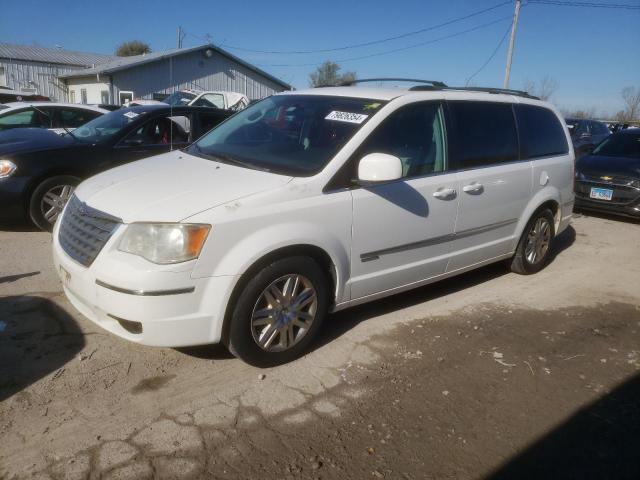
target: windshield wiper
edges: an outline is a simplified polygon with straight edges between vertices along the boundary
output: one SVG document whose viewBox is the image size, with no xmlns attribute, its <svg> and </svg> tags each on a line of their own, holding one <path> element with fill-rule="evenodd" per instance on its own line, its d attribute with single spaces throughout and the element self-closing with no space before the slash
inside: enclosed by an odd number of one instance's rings
<svg viewBox="0 0 640 480">
<path fill-rule="evenodd" d="M 253 163 L 241 160 L 225 154 L 210 154 L 203 151 L 197 144 L 193 144 L 198 153 L 202 156 L 212 160 L 243 167 L 246 168 L 268 172 L 271 172 L 271 170 L 265 167 L 257 165 Z"/>
<path fill-rule="evenodd" d="M 50 120 L 51 120 L 51 115 L 46 112 L 37 107 L 38 106 L 31 105 L 32 108 L 40 113 L 46 117 Z M 71 135 L 74 138 L 76 138 L 71 132 L 68 128 L 63 125 L 61 125 L 61 128 L 63 128 L 67 134 Z"/>
</svg>

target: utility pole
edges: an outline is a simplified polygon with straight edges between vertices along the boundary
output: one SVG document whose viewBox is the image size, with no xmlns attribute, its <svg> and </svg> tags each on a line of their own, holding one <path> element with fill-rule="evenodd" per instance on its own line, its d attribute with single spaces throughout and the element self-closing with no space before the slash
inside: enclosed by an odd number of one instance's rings
<svg viewBox="0 0 640 480">
<path fill-rule="evenodd" d="M 183 27 L 179 26 L 177 32 L 177 47 L 178 49 L 182 48 L 182 41 L 183 39 L 182 28 Z"/>
<path fill-rule="evenodd" d="M 516 0 L 515 9 L 510 39 L 508 51 L 504 83 L 503 88 L 507 89 L 509 87 L 510 73 L 511 67 L 517 27 L 521 5 L 521 0 Z"/>
</svg>

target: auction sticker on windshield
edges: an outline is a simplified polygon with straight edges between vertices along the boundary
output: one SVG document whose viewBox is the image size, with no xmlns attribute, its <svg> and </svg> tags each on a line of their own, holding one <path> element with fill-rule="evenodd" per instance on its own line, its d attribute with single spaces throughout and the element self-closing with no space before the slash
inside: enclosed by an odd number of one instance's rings
<svg viewBox="0 0 640 480">
<path fill-rule="evenodd" d="M 360 124 L 369 117 L 367 116 L 369 115 L 354 113 L 337 111 L 333 111 L 325 117 L 326 120 L 330 120 L 346 122 L 351 123 Z"/>
</svg>

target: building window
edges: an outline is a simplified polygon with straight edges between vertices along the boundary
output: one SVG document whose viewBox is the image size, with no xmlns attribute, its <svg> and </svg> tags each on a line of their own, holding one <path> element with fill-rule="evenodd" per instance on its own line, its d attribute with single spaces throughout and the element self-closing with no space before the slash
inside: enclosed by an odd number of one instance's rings
<svg viewBox="0 0 640 480">
<path fill-rule="evenodd" d="M 76 94 L 75 90 L 71 90 L 70 93 L 70 103 L 76 103 L 76 99 L 75 92 Z"/>
<path fill-rule="evenodd" d="M 87 92 L 84 88 L 80 90 L 81 94 L 81 103 L 83 104 L 87 104 Z"/>
<path fill-rule="evenodd" d="M 8 85 L 6 80 L 5 67 L 0 67 L 0 86 L 6 86 Z"/>
<path fill-rule="evenodd" d="M 108 104 L 109 102 L 109 91 L 105 90 L 102 90 L 101 93 L 101 103 L 104 104 Z"/>
<path fill-rule="evenodd" d="M 134 92 L 130 91 L 120 91 L 119 94 L 119 104 L 121 105 L 125 105 L 134 99 L 133 98 Z"/>
</svg>

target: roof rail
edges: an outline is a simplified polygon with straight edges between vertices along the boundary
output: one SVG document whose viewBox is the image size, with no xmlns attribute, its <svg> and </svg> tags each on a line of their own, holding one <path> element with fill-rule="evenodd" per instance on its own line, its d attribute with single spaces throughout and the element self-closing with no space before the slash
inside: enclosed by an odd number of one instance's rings
<svg viewBox="0 0 640 480">
<path fill-rule="evenodd" d="M 490 87 L 450 87 L 446 86 L 442 87 L 438 86 L 426 86 L 420 85 L 409 88 L 410 91 L 433 90 L 454 90 L 465 91 L 484 92 L 492 94 L 505 94 L 540 100 L 540 98 L 532 95 L 525 91 Z"/>
<path fill-rule="evenodd" d="M 442 88 L 446 88 L 448 86 L 446 84 L 440 81 L 426 80 L 419 79 L 399 78 L 369 78 L 367 79 L 356 79 L 343 82 L 338 85 L 341 86 L 351 86 L 358 83 L 375 82 L 407 82 L 429 84 L 434 87 Z"/>
</svg>

